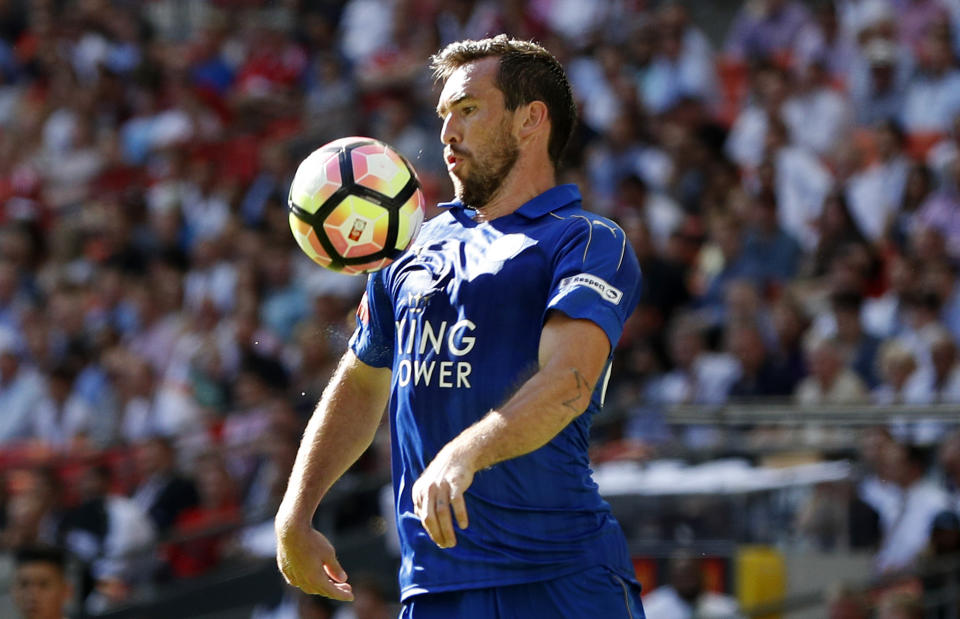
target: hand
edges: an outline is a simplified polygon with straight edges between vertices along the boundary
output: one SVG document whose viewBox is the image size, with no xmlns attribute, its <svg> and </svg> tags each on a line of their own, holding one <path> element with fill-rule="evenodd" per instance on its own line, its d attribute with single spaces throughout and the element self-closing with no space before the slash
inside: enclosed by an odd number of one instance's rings
<svg viewBox="0 0 960 619">
<path fill-rule="evenodd" d="M 431 462 L 413 486 L 412 494 L 415 511 L 431 539 L 441 548 L 449 548 L 455 546 L 456 538 L 451 517 L 451 508 L 460 529 L 467 529 L 468 519 L 464 496 L 465 492 L 472 482 L 475 471 L 469 458 L 448 445 Z"/>
<path fill-rule="evenodd" d="M 308 519 L 298 518 L 287 515 L 282 505 L 275 522 L 278 543 L 277 558 L 278 567 L 287 582 L 309 594 L 317 594 L 341 601 L 353 601 L 352 586 L 346 582 L 348 576 L 337 560 L 334 548 L 327 538 L 313 528 Z"/>
</svg>

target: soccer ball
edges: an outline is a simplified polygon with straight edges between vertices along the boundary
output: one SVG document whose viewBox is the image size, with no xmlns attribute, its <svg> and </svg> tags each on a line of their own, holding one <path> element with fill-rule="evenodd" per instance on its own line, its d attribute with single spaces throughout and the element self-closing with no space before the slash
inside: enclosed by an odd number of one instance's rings
<svg viewBox="0 0 960 619">
<path fill-rule="evenodd" d="M 425 204 L 418 179 L 412 165 L 391 147 L 375 139 L 364 137 L 347 137 L 329 143 L 316 150 L 301 162 L 291 185 L 288 200 L 290 226 L 298 246 L 316 263 L 328 269 L 354 275 L 380 270 L 395 260 L 412 243 L 424 219 Z"/>
</svg>

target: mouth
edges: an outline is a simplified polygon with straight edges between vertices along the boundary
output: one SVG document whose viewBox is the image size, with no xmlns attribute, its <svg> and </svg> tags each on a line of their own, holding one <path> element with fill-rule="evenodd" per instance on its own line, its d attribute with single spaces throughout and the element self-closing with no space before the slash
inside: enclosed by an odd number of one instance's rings
<svg viewBox="0 0 960 619">
<path fill-rule="evenodd" d="M 449 152 L 445 154 L 445 159 L 447 166 L 448 171 L 452 171 L 462 166 L 464 160 L 464 156 Z"/>
</svg>

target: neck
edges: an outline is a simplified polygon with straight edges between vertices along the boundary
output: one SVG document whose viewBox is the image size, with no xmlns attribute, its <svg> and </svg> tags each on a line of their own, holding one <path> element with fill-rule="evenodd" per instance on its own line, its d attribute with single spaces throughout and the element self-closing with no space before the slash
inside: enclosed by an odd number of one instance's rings
<svg viewBox="0 0 960 619">
<path fill-rule="evenodd" d="M 530 157 L 521 155 L 514 166 L 492 198 L 483 206 L 477 209 L 477 221 L 490 221 L 509 214 L 517 210 L 520 206 L 551 188 L 557 184 L 555 171 L 549 160 L 540 159 L 534 160 Z"/>
</svg>

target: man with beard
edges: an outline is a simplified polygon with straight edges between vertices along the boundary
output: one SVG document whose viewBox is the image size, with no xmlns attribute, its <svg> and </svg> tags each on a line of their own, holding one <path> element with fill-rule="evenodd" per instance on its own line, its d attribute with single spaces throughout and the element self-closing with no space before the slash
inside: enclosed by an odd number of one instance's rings
<svg viewBox="0 0 960 619">
<path fill-rule="evenodd" d="M 311 528 L 311 519 L 321 497 L 370 443 L 389 399 L 396 516 L 402 552 L 400 578 L 403 619 L 550 617 L 641 618 L 643 613 L 624 535 L 592 480 L 587 452 L 590 421 L 602 404 L 612 351 L 639 296 L 639 267 L 622 230 L 610 221 L 584 211 L 575 185 L 556 185 L 556 167 L 575 121 L 575 109 L 568 81 L 558 61 L 540 45 L 501 37 L 452 43 L 432 58 L 435 75 L 445 83 L 436 109 L 443 122 L 441 137 L 456 196 L 443 213 L 425 224 L 411 250 L 387 268 L 371 275 L 357 314 L 357 329 L 307 428 L 276 522 L 279 566 L 288 581 L 306 591 L 348 601 L 354 594 L 327 538 Z"/>
</svg>

